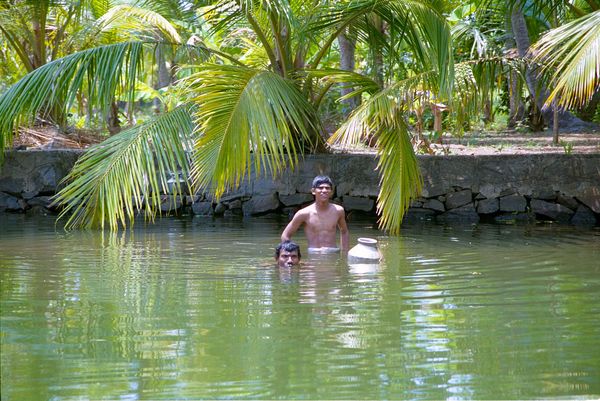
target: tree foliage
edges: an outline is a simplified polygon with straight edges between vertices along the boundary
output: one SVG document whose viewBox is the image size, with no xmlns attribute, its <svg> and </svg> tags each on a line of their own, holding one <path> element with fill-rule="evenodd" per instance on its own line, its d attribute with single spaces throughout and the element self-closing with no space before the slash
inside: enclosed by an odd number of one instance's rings
<svg viewBox="0 0 600 401">
<path fill-rule="evenodd" d="M 11 58 L 13 75 L 28 72 L 0 95 L 0 151 L 9 148 L 20 126 L 32 124 L 41 115 L 76 113 L 91 122 L 99 114 L 104 120 L 120 106 L 132 123 L 143 92 L 166 103 L 163 111 L 133 125 L 86 152 L 69 176 L 55 202 L 62 204 L 70 226 L 116 227 L 129 225 L 141 210 L 151 219 L 158 214 L 161 194 L 206 191 L 218 197 L 236 186 L 251 172 L 253 162 L 257 173 L 275 176 L 288 167 L 294 167 L 304 152 L 323 151 L 326 142 L 331 146 L 351 147 L 368 141 L 376 146 L 379 159 L 380 191 L 378 202 L 381 229 L 397 232 L 411 200 L 419 195 L 422 184 L 413 147 L 409 118 L 430 105 L 444 103 L 458 133 L 498 98 L 510 71 L 520 71 L 524 61 L 503 52 L 506 39 L 505 23 L 510 9 L 504 2 L 476 1 L 373 0 L 315 1 L 302 0 L 148 1 L 39 1 L 13 0 L 0 7 L 0 51 Z M 544 35 L 536 49 L 545 72 L 560 71 L 551 82 L 557 87 L 552 94 L 567 108 L 589 99 L 598 89 L 597 11 Z M 569 15 L 588 12 L 588 5 L 535 1 L 527 13 L 542 28 L 549 15 L 566 22 Z M 331 136 L 322 123 L 330 108 L 351 97 L 359 97 L 363 100 Z M 339 70 L 337 40 L 342 33 L 351 35 L 357 46 L 357 71 Z M 159 76 L 168 72 L 173 78 L 156 86 Z M 27 11 L 35 16 L 30 23 L 22 18 Z M 352 88 L 340 97 L 338 87 Z M 28 49 L 37 49 L 33 57 L 27 56 Z M 583 78 L 572 71 L 584 71 Z"/>
</svg>

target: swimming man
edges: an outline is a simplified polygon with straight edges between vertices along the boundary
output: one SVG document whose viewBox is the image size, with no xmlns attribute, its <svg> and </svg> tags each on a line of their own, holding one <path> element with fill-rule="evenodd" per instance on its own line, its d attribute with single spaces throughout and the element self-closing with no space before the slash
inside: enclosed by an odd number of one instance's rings
<svg viewBox="0 0 600 401">
<path fill-rule="evenodd" d="M 279 267 L 291 267 L 299 264 L 301 256 L 300 251 L 300 247 L 295 243 L 291 241 L 284 241 L 279 244 L 275 249 L 275 258 Z"/>
<path fill-rule="evenodd" d="M 345 251 L 348 250 L 349 242 L 349 233 L 345 218 L 345 213 L 343 207 L 329 202 L 333 192 L 333 182 L 328 176 L 318 176 L 313 179 L 311 192 L 315 197 L 314 203 L 298 211 L 282 233 L 281 240 L 286 241 L 290 240 L 293 234 L 304 224 L 304 229 L 308 242 L 308 252 L 335 252 L 341 249 Z M 340 231 L 340 248 L 337 247 L 336 240 L 337 227 Z"/>
</svg>

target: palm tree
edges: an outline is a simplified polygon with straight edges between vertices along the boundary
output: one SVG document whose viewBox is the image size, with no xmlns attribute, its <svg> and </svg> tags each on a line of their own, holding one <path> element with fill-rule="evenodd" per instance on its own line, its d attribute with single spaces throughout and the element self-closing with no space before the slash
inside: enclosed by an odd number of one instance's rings
<svg viewBox="0 0 600 401">
<path fill-rule="evenodd" d="M 10 5 L 3 3 L 4 7 L 0 7 L 0 39 L 20 63 L 24 70 L 30 73 L 73 52 L 130 39 L 129 31 L 133 30 L 147 34 L 152 33 L 155 39 L 163 37 L 175 42 L 180 42 L 179 35 L 167 21 L 151 11 L 127 5 L 111 6 L 112 1 L 98 0 L 60 2 L 48 0 L 13 0 Z M 58 95 L 51 101 L 41 103 L 37 115 L 30 115 L 29 118 L 40 117 L 60 127 L 65 127 L 67 108 Z M 115 109 L 116 99 L 112 99 L 107 119 L 116 121 Z M 6 136 L 0 137 L 5 145 L 12 139 L 12 132 L 7 132 Z M 86 117 L 90 119 L 92 113 L 89 109 Z M 82 100 L 79 92 L 77 97 L 80 104 Z"/>
<path fill-rule="evenodd" d="M 542 37 L 534 46 L 536 57 L 535 61 L 543 65 L 543 71 L 549 78 L 549 87 L 553 88 L 546 100 L 545 106 L 550 106 L 553 102 L 566 109 L 571 109 L 589 102 L 600 89 L 600 10 L 588 14 L 559 27 L 545 33 Z"/>
<path fill-rule="evenodd" d="M 238 185 L 254 166 L 257 173 L 276 175 L 289 166 L 294 167 L 303 152 L 318 149 L 326 137 L 319 122 L 319 106 L 333 83 L 346 83 L 356 88 L 352 96 L 370 95 L 331 139 L 348 144 L 359 142 L 366 136 L 377 135 L 381 189 L 378 200 L 382 228 L 396 233 L 411 199 L 419 194 L 421 182 L 405 119 L 410 100 L 403 91 L 418 84 L 441 98 L 448 98 L 453 78 L 450 34 L 444 18 L 422 0 L 357 0 L 345 2 L 272 0 L 265 1 L 238 0 L 209 4 L 197 15 L 210 26 L 212 37 L 221 38 L 218 49 L 196 37 L 194 45 L 178 45 L 179 55 L 188 65 L 180 70 L 181 78 L 170 89 L 179 95 L 179 105 L 141 124 L 131 127 L 88 151 L 78 162 L 69 176 L 69 183 L 59 194 L 56 201 L 63 205 L 70 226 L 108 226 L 113 228 L 130 223 L 138 210 L 143 208 L 151 219 L 156 215 L 160 194 L 167 191 L 172 172 L 181 171 L 184 183 L 174 180 L 174 196 L 181 196 L 186 185 L 190 191 L 212 191 L 217 197 Z M 106 112 L 115 93 L 133 99 L 143 58 L 157 46 L 175 45 L 146 38 L 97 47 L 71 54 L 30 73 L 0 97 L 0 133 L 3 145 L 20 122 L 61 98 L 69 105 L 78 94 L 85 93 L 90 106 Z M 402 43 L 422 72 L 384 88 L 367 76 L 352 72 L 328 68 L 324 62 L 336 39 L 351 23 L 362 33 L 357 35 L 359 41 L 368 37 L 369 21 L 375 17 L 390 27 L 380 40 L 387 57 L 397 63 L 403 60 L 392 51 Z"/>
</svg>

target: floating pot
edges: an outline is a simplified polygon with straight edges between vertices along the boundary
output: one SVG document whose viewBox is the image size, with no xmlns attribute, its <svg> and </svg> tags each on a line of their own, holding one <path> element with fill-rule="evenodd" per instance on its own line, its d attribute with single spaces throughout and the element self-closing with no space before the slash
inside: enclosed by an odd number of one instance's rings
<svg viewBox="0 0 600 401">
<path fill-rule="evenodd" d="M 363 237 L 358 239 L 358 244 L 349 250 L 348 255 L 348 263 L 354 264 L 361 263 L 373 264 L 374 263 L 379 263 L 381 256 L 377 245 L 378 241 L 374 239 L 370 238 Z"/>
</svg>

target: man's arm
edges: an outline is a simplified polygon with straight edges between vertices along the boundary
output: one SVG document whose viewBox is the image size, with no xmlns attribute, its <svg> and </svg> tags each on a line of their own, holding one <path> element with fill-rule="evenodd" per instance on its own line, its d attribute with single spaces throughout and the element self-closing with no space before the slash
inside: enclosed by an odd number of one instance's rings
<svg viewBox="0 0 600 401">
<path fill-rule="evenodd" d="M 293 235 L 299 228 L 304 221 L 305 218 L 301 212 L 302 211 L 298 211 L 284 230 L 281 236 L 281 242 L 290 240 Z"/>
<path fill-rule="evenodd" d="M 345 218 L 345 213 L 343 209 L 340 212 L 340 216 L 338 220 L 338 226 L 340 230 L 340 246 L 342 251 L 347 251 L 349 248 L 349 232 Z"/>
</svg>

